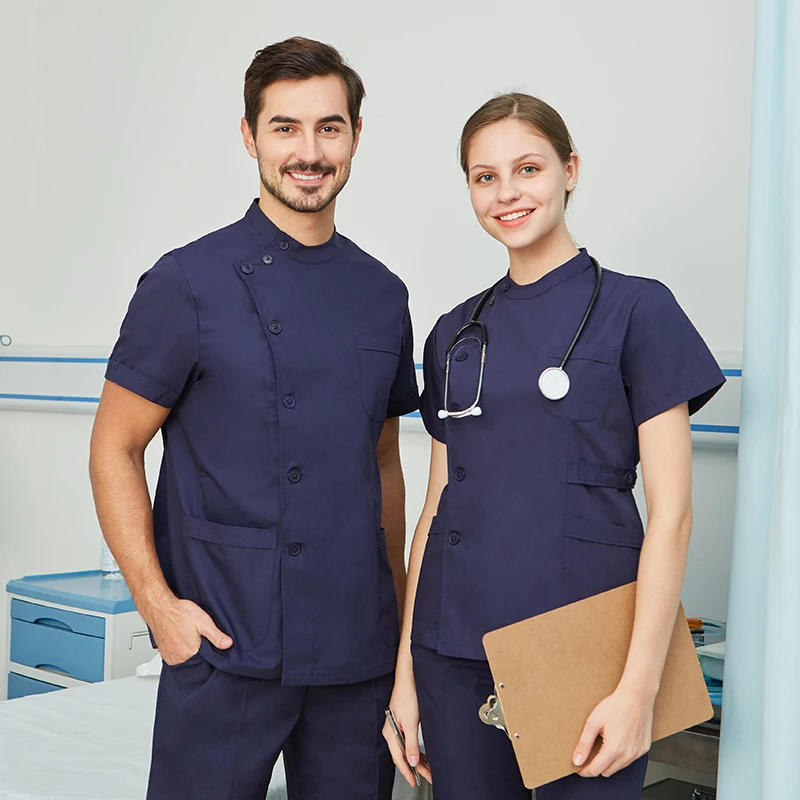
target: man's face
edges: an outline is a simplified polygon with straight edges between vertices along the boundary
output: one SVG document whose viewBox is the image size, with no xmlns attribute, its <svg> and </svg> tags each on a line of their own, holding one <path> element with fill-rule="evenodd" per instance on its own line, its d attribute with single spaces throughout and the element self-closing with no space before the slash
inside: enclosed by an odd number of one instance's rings
<svg viewBox="0 0 800 800">
<path fill-rule="evenodd" d="M 288 208 L 300 213 L 314 213 L 322 211 L 334 200 L 349 178 L 352 158 L 356 150 L 361 128 L 361 120 L 354 131 L 349 117 L 345 84 L 339 77 L 335 75 L 298 81 L 281 81 L 271 84 L 264 90 L 263 107 L 258 118 L 255 140 L 246 121 L 242 121 L 242 131 L 247 149 L 258 161 L 262 184 L 271 195 Z"/>
</svg>

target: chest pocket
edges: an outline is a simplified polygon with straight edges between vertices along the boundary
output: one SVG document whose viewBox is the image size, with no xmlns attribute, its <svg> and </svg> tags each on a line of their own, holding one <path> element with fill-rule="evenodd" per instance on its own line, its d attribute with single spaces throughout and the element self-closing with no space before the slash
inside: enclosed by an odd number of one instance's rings
<svg viewBox="0 0 800 800">
<path fill-rule="evenodd" d="M 359 368 L 360 391 L 364 410 L 373 421 L 385 422 L 392 385 L 398 369 L 401 349 L 400 339 L 389 336 L 358 334 L 354 336 Z"/>
<path fill-rule="evenodd" d="M 618 350 L 610 346 L 579 342 L 565 365 L 565 370 L 570 380 L 570 389 L 566 397 L 555 401 L 546 398 L 537 391 L 543 409 L 550 415 L 557 418 L 578 421 L 591 421 L 599 416 L 608 400 L 616 369 Z M 552 346 L 549 351 L 547 366 L 558 367 L 569 344 L 559 346 Z"/>
</svg>

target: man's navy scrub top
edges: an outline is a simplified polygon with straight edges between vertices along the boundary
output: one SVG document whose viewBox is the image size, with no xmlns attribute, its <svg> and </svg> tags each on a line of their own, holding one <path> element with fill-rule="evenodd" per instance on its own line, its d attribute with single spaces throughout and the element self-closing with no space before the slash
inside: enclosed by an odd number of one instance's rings
<svg viewBox="0 0 800 800">
<path fill-rule="evenodd" d="M 668 289 L 656 281 L 604 271 L 601 291 L 589 321 L 565 368 L 572 382 L 569 394 L 560 401 L 547 400 L 538 389 L 538 379 L 545 366 L 558 366 L 580 323 L 595 286 L 595 270 L 585 250 L 533 284 L 521 286 L 506 276 L 480 314 L 489 331 L 480 416 L 441 420 L 446 349 L 457 329 L 468 320 L 479 298 L 472 298 L 439 319 L 425 346 L 422 417 L 431 435 L 448 446 L 448 481 L 427 541 L 416 597 L 412 640 L 448 656 L 485 660 L 482 637 L 486 632 L 636 580 L 643 528 L 632 493 L 639 459 L 637 427 L 647 420 L 687 401 L 691 414 L 703 406 L 725 381 L 715 359 Z M 467 408 L 474 400 L 478 378 L 480 342 L 473 328 L 451 354 L 449 409 Z"/>
<path fill-rule="evenodd" d="M 197 602 L 235 642 L 231 650 L 218 651 L 204 638 L 200 653 L 218 669 L 256 677 L 281 677 L 285 684 L 342 684 L 370 679 L 393 670 L 399 636 L 397 604 L 381 520 L 381 484 L 375 449 L 385 419 L 409 413 L 419 407 L 406 288 L 398 277 L 337 232 L 323 246 L 304 246 L 280 231 L 254 203 L 242 220 L 162 257 L 140 280 L 109 362 L 107 379 L 171 411 L 163 427 L 164 454 L 153 510 L 156 550 L 168 584 L 177 596 Z"/>
</svg>

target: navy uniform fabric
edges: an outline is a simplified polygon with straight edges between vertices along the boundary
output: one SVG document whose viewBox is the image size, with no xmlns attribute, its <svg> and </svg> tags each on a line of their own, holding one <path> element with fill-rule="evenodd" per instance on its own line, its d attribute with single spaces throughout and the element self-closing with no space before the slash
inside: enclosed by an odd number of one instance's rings
<svg viewBox="0 0 800 800">
<path fill-rule="evenodd" d="M 395 770 L 386 743 L 380 733 L 393 682 L 391 674 L 349 685 L 305 687 L 282 686 L 279 679 L 258 679 L 221 672 L 198 655 L 178 667 L 165 666 L 160 679 L 147 800 L 175 800 L 179 798 L 201 798 L 233 800 L 264 800 L 279 752 L 283 750 L 288 796 L 305 800 L 329 800 L 336 797 L 351 800 L 390 800 Z"/>
<path fill-rule="evenodd" d="M 656 281 L 604 271 L 602 286 L 595 308 L 565 368 L 571 379 L 571 392 L 561 401 L 549 401 L 539 392 L 538 379 L 545 366 L 559 366 L 595 289 L 595 269 L 585 250 L 533 284 L 521 286 L 505 277 L 479 317 L 488 326 L 488 350 L 481 401 L 482 416 L 441 420 L 446 349 L 457 329 L 468 320 L 479 298 L 472 298 L 439 319 L 425 346 L 422 418 L 432 436 L 448 445 L 448 481 L 428 536 L 415 602 L 412 641 L 443 655 L 485 660 L 481 637 L 487 632 L 636 580 L 644 531 L 632 493 L 639 459 L 637 427 L 645 421 L 686 401 L 692 414 L 704 405 L 725 381 L 707 346 L 666 287 Z M 473 329 L 451 353 L 449 410 L 468 407 L 474 401 L 478 377 L 480 343 Z"/>
<path fill-rule="evenodd" d="M 511 743 L 506 734 L 481 722 L 476 711 L 494 691 L 493 678 L 486 662 L 442 656 L 430 649 L 414 644 L 412 649 L 421 723 L 424 734 L 426 753 L 431 763 L 435 800 L 531 800 L 531 790 L 524 787 Z M 574 774 L 536 789 L 536 800 L 640 800 L 648 759 L 644 756 L 611 777 L 585 778 Z"/>
<path fill-rule="evenodd" d="M 177 596 L 197 602 L 234 641 L 232 649 L 220 652 L 203 639 L 200 655 L 218 669 L 251 677 L 280 678 L 285 685 L 343 684 L 367 680 L 393 671 L 399 634 L 394 583 L 381 527 L 381 483 L 374 449 L 385 419 L 414 411 L 418 404 L 406 286 L 394 274 L 338 233 L 322 246 L 305 247 L 277 229 L 254 203 L 240 221 L 164 256 L 139 282 L 108 365 L 107 379 L 171 411 L 162 429 L 164 453 L 153 510 L 156 550 L 168 584 Z"/>
</svg>

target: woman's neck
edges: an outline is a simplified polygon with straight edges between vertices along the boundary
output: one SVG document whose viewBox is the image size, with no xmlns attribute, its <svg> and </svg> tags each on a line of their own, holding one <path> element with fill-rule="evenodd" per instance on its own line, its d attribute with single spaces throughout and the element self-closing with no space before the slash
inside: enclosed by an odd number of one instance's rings
<svg viewBox="0 0 800 800">
<path fill-rule="evenodd" d="M 527 248 L 509 250 L 510 267 L 509 275 L 514 282 L 519 285 L 525 285 L 533 283 L 539 280 L 547 274 L 579 254 L 579 250 L 575 245 L 565 227 L 559 227 Z"/>
</svg>

